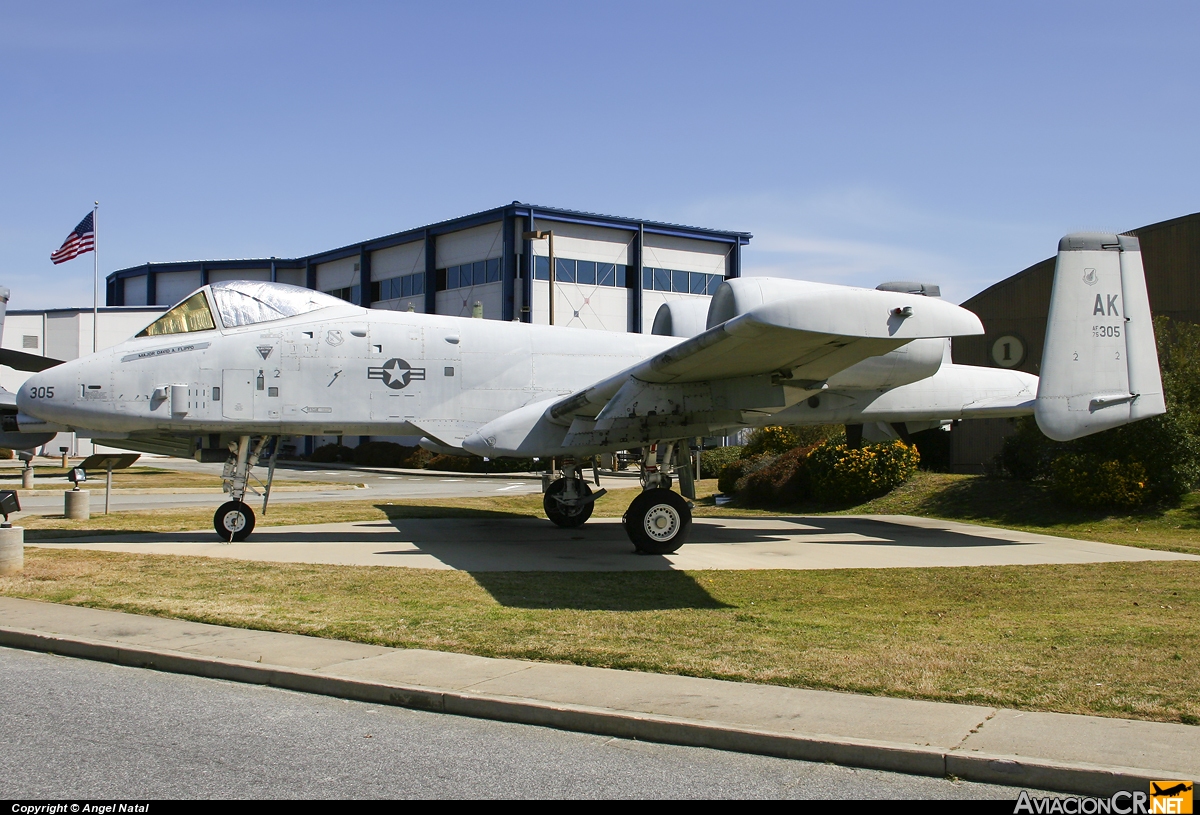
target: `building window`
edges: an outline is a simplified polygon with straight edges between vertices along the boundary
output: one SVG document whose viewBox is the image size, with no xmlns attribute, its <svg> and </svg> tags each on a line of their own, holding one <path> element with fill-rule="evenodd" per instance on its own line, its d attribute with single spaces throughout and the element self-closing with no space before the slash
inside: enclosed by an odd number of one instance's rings
<svg viewBox="0 0 1200 815">
<path fill-rule="evenodd" d="M 361 287 L 357 285 L 330 290 L 326 290 L 324 293 L 355 304 L 360 302 Z"/>
<path fill-rule="evenodd" d="M 593 285 L 623 288 L 627 286 L 627 267 L 622 264 L 615 264 L 559 258 L 555 258 L 555 282 L 573 282 L 583 285 Z M 549 261 L 547 257 L 535 257 L 534 276 L 536 280 L 548 280 Z"/>
<path fill-rule="evenodd" d="M 437 290 L 441 291 L 450 289 L 465 288 L 501 281 L 501 258 L 493 258 L 488 260 L 453 266 L 437 270 Z"/>
<path fill-rule="evenodd" d="M 648 290 L 694 294 L 712 296 L 724 279 L 723 275 L 644 267 L 643 272 L 643 289 Z"/>
<path fill-rule="evenodd" d="M 372 302 L 419 296 L 425 293 L 425 277 L 424 272 L 384 279 L 372 283 Z"/>
</svg>

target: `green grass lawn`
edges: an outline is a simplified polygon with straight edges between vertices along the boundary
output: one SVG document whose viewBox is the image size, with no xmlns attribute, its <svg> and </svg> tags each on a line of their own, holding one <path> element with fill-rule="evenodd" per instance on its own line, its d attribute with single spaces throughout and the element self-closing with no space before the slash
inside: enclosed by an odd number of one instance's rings
<svg viewBox="0 0 1200 815">
<path fill-rule="evenodd" d="M 24 573 L 0 579 L 0 594 L 235 626 L 388 645 L 934 700 L 1200 724 L 1200 562 L 1154 562 L 1005 567 L 805 571 L 726 571 L 597 573 L 467 572 L 237 561 L 227 559 L 28 548 Z"/>
</svg>

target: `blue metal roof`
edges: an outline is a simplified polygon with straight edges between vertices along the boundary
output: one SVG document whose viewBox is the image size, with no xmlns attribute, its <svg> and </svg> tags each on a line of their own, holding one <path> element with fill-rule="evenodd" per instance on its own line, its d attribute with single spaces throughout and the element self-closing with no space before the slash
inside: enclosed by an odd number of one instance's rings
<svg viewBox="0 0 1200 815">
<path fill-rule="evenodd" d="M 537 221 L 561 222 L 620 229 L 636 232 L 640 229 L 647 233 L 741 245 L 747 245 L 753 236 L 747 232 L 716 230 L 668 223 L 625 218 L 573 210 L 514 202 L 509 205 L 387 235 L 303 257 L 182 261 L 143 264 L 112 272 L 107 277 L 108 281 L 156 272 L 190 271 L 202 268 L 210 271 L 269 268 L 273 263 L 276 269 L 294 269 L 327 262 L 406 243 L 502 220 L 510 216 L 533 218 Z"/>
</svg>

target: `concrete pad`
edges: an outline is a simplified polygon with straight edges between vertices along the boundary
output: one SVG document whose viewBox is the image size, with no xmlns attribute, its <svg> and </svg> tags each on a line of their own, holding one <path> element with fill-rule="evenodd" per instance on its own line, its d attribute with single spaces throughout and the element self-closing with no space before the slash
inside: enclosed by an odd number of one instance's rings
<svg viewBox="0 0 1200 815">
<path fill-rule="evenodd" d="M 1054 756 L 1061 761 L 1173 770 L 1179 778 L 1200 779 L 1200 728 L 1188 725 L 1052 713 L 1000 710 L 980 728 L 966 738 L 961 749 L 965 753 L 977 752 L 1028 757 Z"/>
<path fill-rule="evenodd" d="M 759 518 L 699 518 L 694 521 L 688 543 L 671 556 L 636 556 L 617 518 L 596 519 L 578 529 L 561 529 L 542 519 L 423 519 L 258 528 L 247 543 L 222 544 L 211 531 L 93 536 L 40 542 L 36 546 L 232 558 L 245 560 L 487 571 L 622 571 L 732 569 L 819 569 L 1018 565 L 1160 560 L 1200 560 L 1200 556 L 1072 539 L 900 515 L 894 516 L 827 516 Z"/>
<path fill-rule="evenodd" d="M 535 696 L 541 700 L 568 704 L 585 698 L 588 705 L 609 709 L 695 720 L 716 721 L 764 730 L 837 738 L 855 738 L 951 749 L 960 744 L 965 734 L 996 712 L 991 708 L 847 694 L 577 666 L 534 663 L 526 670 L 481 682 L 471 688 L 474 692 L 516 697 Z"/>
</svg>

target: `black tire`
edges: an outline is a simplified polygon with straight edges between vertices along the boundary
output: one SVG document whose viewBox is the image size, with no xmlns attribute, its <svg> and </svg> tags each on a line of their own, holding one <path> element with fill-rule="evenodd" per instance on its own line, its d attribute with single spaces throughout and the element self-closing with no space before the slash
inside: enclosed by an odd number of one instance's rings
<svg viewBox="0 0 1200 815">
<path fill-rule="evenodd" d="M 692 519 L 689 505 L 682 496 L 667 489 L 658 488 L 643 491 L 631 504 L 622 520 L 627 534 L 638 551 L 649 554 L 668 554 L 676 551 L 685 543 Z"/>
<path fill-rule="evenodd" d="M 219 507 L 214 516 L 214 527 L 221 540 L 225 542 L 237 542 L 244 541 L 253 531 L 255 524 L 255 516 L 250 507 L 241 501 L 229 501 Z"/>
<path fill-rule="evenodd" d="M 543 502 L 544 511 L 548 518 L 559 527 L 570 528 L 581 526 L 590 518 L 594 505 L 593 501 L 582 502 L 570 510 L 558 501 L 556 497 L 562 494 L 566 488 L 569 481 L 565 478 L 560 478 L 552 482 L 544 495 Z M 586 497 L 591 495 L 591 488 L 581 479 L 577 479 L 577 484 L 582 496 Z"/>
</svg>

